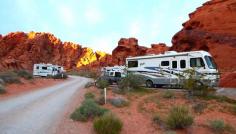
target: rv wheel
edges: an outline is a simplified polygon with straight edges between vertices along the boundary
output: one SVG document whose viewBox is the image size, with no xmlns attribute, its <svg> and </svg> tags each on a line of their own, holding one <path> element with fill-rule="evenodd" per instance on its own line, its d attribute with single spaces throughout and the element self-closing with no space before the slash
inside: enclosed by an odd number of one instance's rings
<svg viewBox="0 0 236 134">
<path fill-rule="evenodd" d="M 151 88 L 153 87 L 153 82 L 151 80 L 147 80 L 146 83 L 146 87 Z"/>
</svg>

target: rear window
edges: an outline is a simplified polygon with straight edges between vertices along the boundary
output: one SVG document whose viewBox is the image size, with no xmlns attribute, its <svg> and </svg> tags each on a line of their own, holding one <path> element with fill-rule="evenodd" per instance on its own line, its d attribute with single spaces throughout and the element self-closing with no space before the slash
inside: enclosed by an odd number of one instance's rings
<svg viewBox="0 0 236 134">
<path fill-rule="evenodd" d="M 186 61 L 184 60 L 180 60 L 180 68 L 186 68 Z"/>
<path fill-rule="evenodd" d="M 137 67 L 138 67 L 138 61 L 128 61 L 128 68 Z"/>
<path fill-rule="evenodd" d="M 121 77 L 121 73 L 119 72 L 115 72 L 115 77 Z"/>
<path fill-rule="evenodd" d="M 169 66 L 169 61 L 162 61 L 161 64 L 161 66 Z"/>
</svg>

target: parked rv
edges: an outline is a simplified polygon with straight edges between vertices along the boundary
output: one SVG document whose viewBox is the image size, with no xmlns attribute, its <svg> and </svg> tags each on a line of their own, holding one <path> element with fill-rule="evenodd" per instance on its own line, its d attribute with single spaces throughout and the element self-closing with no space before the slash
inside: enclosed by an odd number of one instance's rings
<svg viewBox="0 0 236 134">
<path fill-rule="evenodd" d="M 116 66 L 112 67 L 106 67 L 102 68 L 102 74 L 100 78 L 106 80 L 111 84 L 113 83 L 117 83 L 119 81 L 124 77 L 126 76 L 125 67 L 126 66 Z"/>
<path fill-rule="evenodd" d="M 54 76 L 58 74 L 60 74 L 64 72 L 64 68 L 62 66 L 50 64 L 34 64 L 33 71 L 33 75 L 36 76 L 41 76 L 45 77 L 50 76 Z"/>
<path fill-rule="evenodd" d="M 143 76 L 145 80 L 146 86 L 149 87 L 167 85 L 174 86 L 183 84 L 183 80 L 180 79 L 180 76 L 185 77 L 184 79 L 187 79 L 188 75 L 184 75 L 185 70 L 194 69 L 199 77 L 201 77 L 202 82 L 210 86 L 218 86 L 219 78 L 219 73 L 217 69 L 217 67 L 212 57 L 208 52 L 204 51 L 178 52 L 180 53 L 178 53 L 174 51 L 167 51 L 166 53 L 157 55 L 152 55 L 133 57 L 126 58 L 126 62 L 127 72 L 137 74 Z"/>
</svg>

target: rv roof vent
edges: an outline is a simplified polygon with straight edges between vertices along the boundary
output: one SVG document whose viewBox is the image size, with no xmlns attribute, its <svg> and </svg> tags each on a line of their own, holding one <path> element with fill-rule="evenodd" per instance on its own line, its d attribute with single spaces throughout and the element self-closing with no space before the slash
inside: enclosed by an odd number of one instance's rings
<svg viewBox="0 0 236 134">
<path fill-rule="evenodd" d="M 177 54 L 177 52 L 175 51 L 166 51 L 165 54 Z"/>
</svg>

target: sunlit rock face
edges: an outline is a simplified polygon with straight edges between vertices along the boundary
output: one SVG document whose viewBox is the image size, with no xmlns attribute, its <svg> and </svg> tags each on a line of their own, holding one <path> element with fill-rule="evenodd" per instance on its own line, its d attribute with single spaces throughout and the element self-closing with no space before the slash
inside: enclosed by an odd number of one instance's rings
<svg viewBox="0 0 236 134">
<path fill-rule="evenodd" d="M 183 29 L 174 36 L 172 40 L 173 45 L 171 50 L 181 51 L 200 50 L 205 50 L 210 52 L 213 56 L 218 66 L 221 71 L 236 71 L 236 61 L 235 63 L 236 55 L 236 0 L 213 0 L 208 2 L 207 2 L 201 7 L 197 8 L 197 10 L 189 15 L 190 19 L 183 24 Z"/>
<path fill-rule="evenodd" d="M 82 48 L 79 44 L 75 44 L 71 42 L 62 42 L 52 34 L 48 33 L 42 33 L 32 32 L 28 33 L 20 32 L 14 32 L 0 38 L 0 70 L 13 69 L 25 69 L 32 70 L 33 64 L 38 63 L 49 63 L 61 65 L 68 69 L 76 69 L 87 65 L 97 61 L 103 60 L 104 57 L 106 57 L 106 53 L 100 52 L 93 52 L 93 50 L 89 48 Z"/>
<path fill-rule="evenodd" d="M 112 52 L 112 60 L 114 64 L 123 65 L 125 64 L 125 59 L 130 56 L 139 56 L 153 54 L 158 54 L 163 53 L 169 49 L 164 43 L 156 44 L 152 44 L 151 46 L 153 47 L 149 48 L 143 46 L 139 46 L 138 41 L 138 39 L 134 38 L 121 38 L 118 43 L 118 45 Z"/>
</svg>

